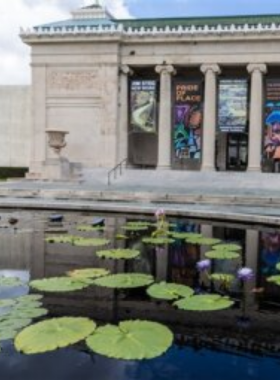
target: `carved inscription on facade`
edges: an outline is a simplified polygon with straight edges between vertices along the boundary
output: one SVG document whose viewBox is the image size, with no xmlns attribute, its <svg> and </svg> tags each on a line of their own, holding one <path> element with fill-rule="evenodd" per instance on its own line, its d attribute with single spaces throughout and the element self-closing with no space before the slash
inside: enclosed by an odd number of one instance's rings
<svg viewBox="0 0 280 380">
<path fill-rule="evenodd" d="M 53 71 L 49 73 L 48 79 L 48 83 L 49 89 L 57 91 L 84 91 L 97 90 L 96 75 L 96 71 Z"/>
</svg>

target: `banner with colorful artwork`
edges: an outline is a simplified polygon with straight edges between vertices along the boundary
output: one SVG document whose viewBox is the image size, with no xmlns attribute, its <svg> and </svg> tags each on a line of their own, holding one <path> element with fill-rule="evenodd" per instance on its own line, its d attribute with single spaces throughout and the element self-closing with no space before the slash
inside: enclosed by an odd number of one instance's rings
<svg viewBox="0 0 280 380">
<path fill-rule="evenodd" d="M 133 132 L 141 132 L 156 133 L 156 80 L 132 80 L 130 83 L 130 121 L 131 127 Z"/>
<path fill-rule="evenodd" d="M 242 133 L 246 132 L 248 123 L 248 83 L 247 79 L 221 79 L 219 82 L 219 89 L 218 94 L 219 98 L 218 105 L 218 128 L 220 132 Z"/>
<path fill-rule="evenodd" d="M 202 99 L 202 85 L 201 81 L 181 81 L 175 83 L 174 94 L 175 94 L 174 101 L 174 114 L 173 143 L 173 147 L 175 158 L 175 160 L 188 159 L 200 160 L 201 156 L 201 144 L 203 108 Z"/>
<path fill-rule="evenodd" d="M 280 79 L 268 79 L 266 82 L 266 90 L 265 111 L 264 144 L 264 158 L 269 159 L 280 160 Z"/>
</svg>

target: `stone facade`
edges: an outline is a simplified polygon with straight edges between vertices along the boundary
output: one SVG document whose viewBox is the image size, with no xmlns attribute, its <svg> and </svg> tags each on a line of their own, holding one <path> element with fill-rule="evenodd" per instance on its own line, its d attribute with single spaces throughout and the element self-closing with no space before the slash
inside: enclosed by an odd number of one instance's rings
<svg viewBox="0 0 280 380">
<path fill-rule="evenodd" d="M 259 24 L 253 17 L 248 22 L 233 18 L 226 21 L 218 18 L 208 24 L 206 20 L 192 21 L 187 19 L 166 21 L 154 20 L 142 25 L 140 20 L 114 20 L 98 5 L 73 13 L 73 19 L 65 22 L 50 24 L 21 32 L 22 40 L 32 47 L 33 105 L 33 136 L 30 175 L 36 178 L 44 177 L 46 163 L 50 155 L 46 134 L 47 129 L 61 129 L 68 132 L 67 145 L 63 153 L 70 161 L 80 163 L 86 167 L 104 167 L 111 168 L 123 159 L 129 157 L 129 81 L 135 72 L 149 68 L 157 78 L 159 86 L 157 147 L 157 162 L 155 167 L 167 169 L 171 167 L 171 115 L 172 82 L 178 71 L 184 69 L 186 73 L 194 68 L 199 72 L 204 83 L 204 114 L 202 144 L 202 156 L 198 169 L 210 171 L 217 167 L 215 149 L 217 114 L 217 85 L 219 77 L 225 70 L 232 68 L 243 71 L 250 82 L 250 97 L 248 159 L 247 171 L 261 171 L 261 147 L 263 136 L 263 78 L 279 68 L 280 78 L 280 18 L 264 16 Z M 217 157 L 225 157 L 222 147 Z M 225 146 L 225 140 L 221 136 L 217 139 Z M 219 168 L 226 167 L 223 161 Z"/>
</svg>

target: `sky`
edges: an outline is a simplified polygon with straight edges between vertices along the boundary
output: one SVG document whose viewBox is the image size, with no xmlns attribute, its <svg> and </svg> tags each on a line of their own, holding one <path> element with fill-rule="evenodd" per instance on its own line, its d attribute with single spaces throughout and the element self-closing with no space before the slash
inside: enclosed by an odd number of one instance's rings
<svg viewBox="0 0 280 380">
<path fill-rule="evenodd" d="M 70 18 L 70 11 L 86 5 L 92 4 L 95 0 L 0 0 L 0 85 L 30 84 L 30 48 L 23 44 L 20 39 L 19 34 L 20 27 L 28 27 L 54 21 L 62 20 Z M 109 11 L 117 18 L 132 18 L 181 17 L 224 15 L 272 14 L 280 14 L 280 0 L 99 0 L 104 2 Z"/>
</svg>

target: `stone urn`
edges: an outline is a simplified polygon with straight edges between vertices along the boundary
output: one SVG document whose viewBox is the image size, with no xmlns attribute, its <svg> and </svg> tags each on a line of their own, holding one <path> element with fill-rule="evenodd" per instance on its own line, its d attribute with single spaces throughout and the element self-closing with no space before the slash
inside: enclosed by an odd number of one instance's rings
<svg viewBox="0 0 280 380">
<path fill-rule="evenodd" d="M 65 136 L 70 132 L 58 130 L 46 130 L 46 132 L 48 136 L 48 143 L 49 147 L 53 149 L 54 152 L 58 155 L 60 155 L 60 152 L 67 144 L 65 140 Z"/>
</svg>

